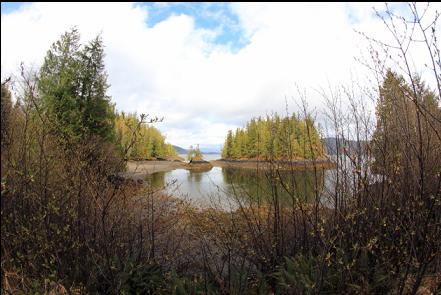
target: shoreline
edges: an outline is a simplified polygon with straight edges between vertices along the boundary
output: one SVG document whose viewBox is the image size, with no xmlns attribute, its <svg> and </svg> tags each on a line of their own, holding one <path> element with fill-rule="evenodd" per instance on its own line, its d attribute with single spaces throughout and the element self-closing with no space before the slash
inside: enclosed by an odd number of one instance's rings
<svg viewBox="0 0 441 295">
<path fill-rule="evenodd" d="M 209 162 L 215 167 L 227 168 L 248 169 L 264 169 L 293 170 L 307 170 L 315 168 L 322 169 L 330 169 L 335 168 L 335 163 L 330 160 L 325 158 L 325 159 L 308 160 L 308 159 L 288 161 L 277 161 L 255 160 L 245 160 L 223 159 L 215 160 Z"/>
<path fill-rule="evenodd" d="M 335 163 L 328 159 L 306 160 L 282 161 L 273 162 L 260 160 L 239 160 L 219 159 L 217 160 L 212 160 L 207 162 L 214 167 L 244 169 L 260 169 L 299 170 L 307 170 L 315 168 L 322 169 L 331 169 L 335 167 Z M 211 170 L 206 167 L 199 167 L 198 164 L 191 166 L 186 162 L 181 161 L 159 160 L 129 160 L 127 163 L 127 170 L 121 175 L 135 179 L 142 179 L 147 175 L 159 172 L 167 172 L 179 169 L 184 169 L 192 171 L 199 171 L 202 172 Z"/>
<path fill-rule="evenodd" d="M 158 172 L 166 172 L 177 169 L 184 169 L 187 163 L 185 162 L 165 160 L 128 160 L 127 163 L 127 169 L 125 173 L 128 173 L 136 175 L 139 174 L 150 174 Z"/>
</svg>

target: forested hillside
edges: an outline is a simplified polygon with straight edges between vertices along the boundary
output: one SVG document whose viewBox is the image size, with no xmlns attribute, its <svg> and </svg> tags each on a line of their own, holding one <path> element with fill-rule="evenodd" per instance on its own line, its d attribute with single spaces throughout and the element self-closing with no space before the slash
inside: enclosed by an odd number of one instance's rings
<svg viewBox="0 0 441 295">
<path fill-rule="evenodd" d="M 127 157 L 131 159 L 152 159 L 154 158 L 163 159 L 168 157 L 178 155 L 171 144 L 165 143 L 165 138 L 158 129 L 148 124 L 139 122 L 140 120 L 135 113 L 127 114 L 123 112 L 116 115 L 115 126 L 117 142 L 126 153 Z"/>
<path fill-rule="evenodd" d="M 294 115 L 290 117 L 281 117 L 276 114 L 274 116 L 260 117 L 251 119 L 244 128 L 238 128 L 234 133 L 230 130 L 226 137 L 222 153 L 223 159 L 252 159 L 275 160 L 288 160 L 317 158 L 325 156 L 325 149 L 321 141 L 317 130 L 314 125 L 314 121 L 309 117 L 305 119 L 300 119 Z"/>
</svg>

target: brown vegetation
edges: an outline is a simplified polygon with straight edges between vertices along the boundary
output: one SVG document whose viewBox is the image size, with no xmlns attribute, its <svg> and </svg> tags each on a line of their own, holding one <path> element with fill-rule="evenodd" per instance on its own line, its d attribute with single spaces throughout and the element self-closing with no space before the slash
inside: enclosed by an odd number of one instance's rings
<svg viewBox="0 0 441 295">
<path fill-rule="evenodd" d="M 270 190 L 262 190 L 257 182 L 255 192 L 233 186 L 228 199 L 232 210 L 221 210 L 217 196 L 212 196 L 213 208 L 194 209 L 187 202 L 172 197 L 146 183 L 127 181 L 118 176 L 126 167 L 125 157 L 111 140 L 111 134 L 100 136 L 101 130 L 88 129 L 88 134 L 76 133 L 89 125 L 62 125 L 72 116 L 82 117 L 83 113 L 67 108 L 66 112 L 54 114 L 40 104 L 42 93 L 55 101 L 61 91 L 42 92 L 32 77 L 23 72 L 19 100 L 13 105 L 6 81 L 2 83 L 1 160 L 1 261 L 2 293 L 87 294 L 416 294 L 440 293 L 441 251 L 441 181 L 440 160 L 441 100 L 439 50 L 436 42 L 430 43 L 430 28 L 436 28 L 436 20 L 424 26 L 415 5 L 409 4 L 412 20 L 397 17 L 388 10 L 382 17 L 398 43 L 394 48 L 373 39 L 380 49 L 398 50 L 404 70 L 401 76 L 390 71 L 377 59 L 378 52 L 372 51 L 375 62 L 373 66 L 380 79 L 375 91 L 368 93 L 377 99 L 377 123 L 373 123 L 363 109 L 367 94 L 343 88 L 342 93 L 324 93 L 337 145 L 334 169 L 329 180 L 333 185 L 325 186 L 318 156 L 309 146 L 313 177 L 302 180 L 309 185 L 300 185 L 295 177 L 281 177 L 281 168 L 274 164 L 264 171 Z M 405 27 L 412 26 L 427 46 L 432 61 L 436 90 L 432 90 L 415 77 L 406 54 L 407 47 L 396 30 L 397 22 L 404 22 Z M 340 148 L 349 134 L 357 143 L 355 149 Z M 304 200 L 301 189 L 312 188 L 313 200 Z M 351 112 L 339 110 L 343 98 L 347 99 Z M 304 118 L 310 117 L 303 95 Z M 415 42 L 413 36 L 405 35 L 404 42 Z M 288 200 L 281 200 L 282 192 L 288 195 Z M 361 142 L 368 142 L 373 135 L 374 140 L 362 147 Z M 64 106 L 64 100 L 57 100 L 58 106 Z M 69 97 L 74 103 L 78 96 Z"/>
</svg>

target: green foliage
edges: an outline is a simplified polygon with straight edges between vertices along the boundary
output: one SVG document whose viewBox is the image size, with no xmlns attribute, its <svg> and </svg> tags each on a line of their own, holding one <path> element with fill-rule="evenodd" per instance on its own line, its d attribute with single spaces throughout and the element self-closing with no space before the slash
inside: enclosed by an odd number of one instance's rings
<svg viewBox="0 0 441 295">
<path fill-rule="evenodd" d="M 129 158 L 134 159 L 154 159 L 152 158 L 163 159 L 173 156 L 178 155 L 171 144 L 165 143 L 165 137 L 155 128 L 145 123 L 141 123 L 139 118 L 137 117 L 136 113 L 130 114 L 121 113 L 116 115 L 115 124 L 116 141 Z"/>
<path fill-rule="evenodd" d="M 107 75 L 104 68 L 104 55 L 102 38 L 98 36 L 83 47 L 80 43 L 80 35 L 76 29 L 71 30 L 62 35 L 61 39 L 52 45 L 46 56 L 38 77 L 38 89 L 41 96 L 41 103 L 43 108 L 51 118 L 55 128 L 67 143 L 74 143 L 93 136 L 98 136 L 108 141 L 114 140 L 114 107 L 106 93 L 109 86 L 107 82 Z"/>
<path fill-rule="evenodd" d="M 295 257 L 285 257 L 285 262 L 273 275 L 276 280 L 277 286 L 277 294 L 337 294 L 341 293 L 348 294 L 386 294 L 395 288 L 393 274 L 384 270 L 382 267 L 369 261 L 366 251 L 359 253 L 354 253 L 353 249 L 340 249 L 324 254 L 324 260 L 309 253 L 296 255 Z"/>
<path fill-rule="evenodd" d="M 135 265 L 131 263 L 128 268 L 123 271 L 124 280 L 122 289 L 120 294 L 156 294 L 161 293 L 158 291 L 164 290 L 166 286 L 165 278 L 163 273 L 159 265 L 155 264 L 142 265 L 142 264 Z"/>
<path fill-rule="evenodd" d="M 232 158 L 233 156 L 233 135 L 231 130 L 229 130 L 225 141 L 224 147 L 222 151 L 222 157 L 225 158 Z"/>
<path fill-rule="evenodd" d="M 259 159 L 270 160 L 307 159 L 320 157 L 324 156 L 325 152 L 317 130 L 314 125 L 313 119 L 309 117 L 303 120 L 299 119 L 295 116 L 280 118 L 276 113 L 273 117 L 267 116 L 264 120 L 260 117 L 251 119 L 243 129 L 238 128 L 234 133 L 229 129 L 222 152 L 222 157 L 226 159 Z"/>
<path fill-rule="evenodd" d="M 279 294 L 317 294 L 317 288 L 316 284 L 320 275 L 316 265 L 315 266 L 316 261 L 312 258 L 299 255 L 297 258 L 285 258 L 285 267 L 282 267 L 275 275 L 278 284 Z"/>
<path fill-rule="evenodd" d="M 184 276 L 180 276 L 174 271 L 172 271 L 168 284 L 168 290 L 164 294 L 182 295 L 199 294 L 220 294 L 217 291 L 215 286 L 209 282 L 205 281 L 198 277 L 192 277 L 194 278 Z"/>
</svg>

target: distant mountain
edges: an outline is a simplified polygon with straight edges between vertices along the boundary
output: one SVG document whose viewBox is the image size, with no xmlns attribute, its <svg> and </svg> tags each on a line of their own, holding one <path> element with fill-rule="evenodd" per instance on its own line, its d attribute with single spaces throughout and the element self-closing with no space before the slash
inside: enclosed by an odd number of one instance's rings
<svg viewBox="0 0 441 295">
<path fill-rule="evenodd" d="M 200 151 L 204 154 L 219 154 L 222 152 L 218 151 L 214 151 L 206 150 L 202 150 Z"/>
<path fill-rule="evenodd" d="M 219 154 L 222 152 L 218 149 L 220 148 L 214 147 L 207 147 L 205 148 L 201 148 L 201 152 L 204 154 Z"/>
<path fill-rule="evenodd" d="M 218 144 L 203 144 L 205 145 L 200 148 L 202 153 L 207 154 L 220 154 L 221 152 L 222 146 Z"/>
<path fill-rule="evenodd" d="M 210 146 L 201 148 L 200 149 L 203 154 L 220 154 L 221 152 L 219 147 L 212 145 L 214 146 Z M 172 145 L 178 154 L 187 154 L 189 150 L 175 145 Z"/>
<path fill-rule="evenodd" d="M 178 146 L 172 145 L 172 146 L 176 151 L 178 154 L 187 154 L 188 152 L 188 150 Z"/>
<path fill-rule="evenodd" d="M 336 155 L 337 153 L 337 142 L 340 149 L 340 153 L 344 152 L 343 151 L 343 147 L 345 147 L 351 151 L 356 151 L 358 147 L 357 142 L 358 141 L 338 139 L 340 140 L 337 141 L 337 139 L 333 137 L 328 137 L 330 138 L 323 138 L 322 141 L 323 143 L 326 147 L 328 155 Z M 368 142 L 366 141 L 360 141 L 360 146 L 362 150 L 365 148 Z"/>
</svg>

